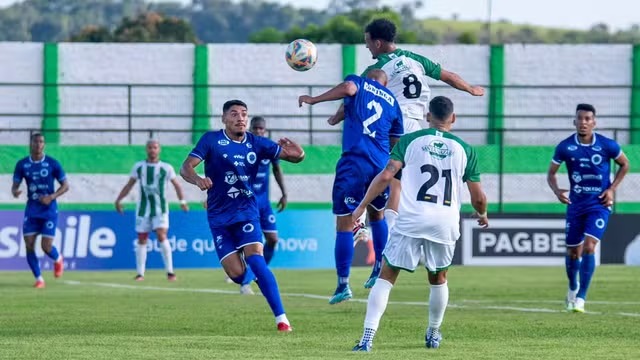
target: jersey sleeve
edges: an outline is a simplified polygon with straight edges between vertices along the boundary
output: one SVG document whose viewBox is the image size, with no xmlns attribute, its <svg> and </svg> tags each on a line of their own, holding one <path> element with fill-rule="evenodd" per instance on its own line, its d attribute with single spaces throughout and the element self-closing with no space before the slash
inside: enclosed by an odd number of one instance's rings
<svg viewBox="0 0 640 360">
<path fill-rule="evenodd" d="M 345 82 L 349 81 L 354 83 L 359 91 L 361 87 L 363 81 L 364 81 L 363 77 L 351 74 L 351 75 L 346 76 L 344 79 Z"/>
<path fill-rule="evenodd" d="M 129 173 L 130 178 L 132 178 L 138 180 L 139 180 L 138 171 L 139 167 L 140 167 L 139 163 L 135 163 L 131 170 L 130 175 Z"/>
<path fill-rule="evenodd" d="M 195 157 L 203 161 L 206 159 L 211 149 L 212 145 L 211 132 L 206 132 L 208 133 L 203 134 L 196 145 L 189 154 L 189 156 Z"/>
<path fill-rule="evenodd" d="M 258 141 L 256 142 L 257 146 L 257 154 L 259 159 L 268 159 L 274 162 L 279 158 L 281 151 L 281 147 L 275 142 L 267 138 L 257 137 Z"/>
<path fill-rule="evenodd" d="M 382 69 L 384 62 L 380 60 L 378 60 L 375 64 L 368 66 L 361 75 L 362 77 L 366 77 L 367 73 L 371 70 L 376 69 Z"/>
<path fill-rule="evenodd" d="M 404 133 L 404 129 L 402 112 L 399 106 L 397 101 L 396 100 L 395 107 L 395 112 L 396 114 L 393 120 L 391 128 L 389 135 L 391 137 L 401 137 Z"/>
<path fill-rule="evenodd" d="M 410 142 L 410 141 L 406 135 L 404 137 L 403 135 L 393 148 L 391 152 L 390 159 L 402 162 L 403 166 L 405 165 L 405 160 L 404 162 L 407 147 Z"/>
<path fill-rule="evenodd" d="M 478 159 L 477 154 L 474 148 L 469 146 L 465 149 L 467 156 L 467 164 L 463 176 L 463 182 L 480 182 L 480 173 L 478 167 Z"/>
<path fill-rule="evenodd" d="M 562 163 L 564 160 L 564 155 L 563 151 L 564 147 L 563 148 L 562 144 L 558 144 L 560 145 L 556 146 L 554 154 L 551 161 L 555 164 L 558 165 L 562 164 Z"/>
<path fill-rule="evenodd" d="M 167 170 L 168 178 L 169 180 L 173 180 L 176 179 L 177 176 L 173 166 L 169 164 L 167 164 Z"/>
<path fill-rule="evenodd" d="M 614 140 L 610 140 L 607 148 L 608 156 L 612 159 L 617 159 L 623 153 L 622 149 L 619 144 L 615 141 Z"/>
<path fill-rule="evenodd" d="M 66 174 L 63 169 L 61 165 L 58 161 L 55 161 L 54 173 L 53 174 L 54 178 L 60 183 L 61 183 L 66 180 Z"/>
<path fill-rule="evenodd" d="M 421 64 L 424 69 L 425 75 L 432 78 L 436 80 L 441 80 L 441 71 L 442 73 L 441 65 L 436 63 L 432 61 L 426 57 L 409 51 L 405 51 L 404 55 L 416 61 Z"/>
<path fill-rule="evenodd" d="M 22 162 L 20 161 L 18 161 L 15 166 L 14 172 L 13 175 L 13 182 L 16 183 L 21 183 L 22 180 L 24 176 L 23 175 L 23 169 Z"/>
</svg>

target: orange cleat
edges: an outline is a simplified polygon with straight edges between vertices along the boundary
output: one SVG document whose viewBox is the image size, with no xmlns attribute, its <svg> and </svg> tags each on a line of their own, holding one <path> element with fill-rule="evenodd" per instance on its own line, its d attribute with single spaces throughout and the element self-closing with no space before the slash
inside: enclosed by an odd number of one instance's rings
<svg viewBox="0 0 640 360">
<path fill-rule="evenodd" d="M 288 324 L 284 322 L 281 322 L 277 324 L 277 330 L 280 332 L 290 332 L 293 330 L 290 324 Z"/>
<path fill-rule="evenodd" d="M 45 288 L 45 282 L 41 280 L 37 280 L 33 286 L 33 287 L 38 289 Z"/>
<path fill-rule="evenodd" d="M 173 273 L 167 273 L 167 277 L 168 281 L 173 282 L 177 280 L 177 278 L 175 274 Z"/>
<path fill-rule="evenodd" d="M 136 281 L 144 281 L 144 276 L 138 274 L 134 279 Z"/>
<path fill-rule="evenodd" d="M 60 256 L 59 260 L 54 263 L 54 276 L 55 278 L 59 278 L 63 275 L 64 269 L 64 265 L 62 256 Z"/>
</svg>

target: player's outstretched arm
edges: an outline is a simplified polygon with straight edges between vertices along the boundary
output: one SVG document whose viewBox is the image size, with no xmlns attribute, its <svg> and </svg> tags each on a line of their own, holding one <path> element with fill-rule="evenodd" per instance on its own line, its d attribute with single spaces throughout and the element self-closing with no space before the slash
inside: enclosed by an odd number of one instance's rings
<svg viewBox="0 0 640 360">
<path fill-rule="evenodd" d="M 198 186 L 202 191 L 207 190 L 214 186 L 211 179 L 207 177 L 203 178 L 198 175 L 195 171 L 195 167 L 199 165 L 202 160 L 196 157 L 188 156 L 181 166 L 180 170 L 180 174 L 183 179 L 189 183 Z"/>
<path fill-rule="evenodd" d="M 568 189 L 560 189 L 557 182 L 557 177 L 556 175 L 560 165 L 552 162 L 548 170 L 547 175 L 547 182 L 549 186 L 554 193 L 557 197 L 560 202 L 566 204 L 570 204 L 570 201 L 567 195 Z"/>
<path fill-rule="evenodd" d="M 121 190 L 115 202 L 115 207 L 117 212 L 122 213 L 124 212 L 121 202 L 130 192 L 137 180 L 136 178 L 130 177 L 127 183 Z"/>
<path fill-rule="evenodd" d="M 299 96 L 298 102 L 300 107 L 305 103 L 311 105 L 319 103 L 328 101 L 332 101 L 342 99 L 346 97 L 355 95 L 357 91 L 357 86 L 351 81 L 345 81 L 324 93 L 315 97 L 305 95 Z"/>
<path fill-rule="evenodd" d="M 344 104 L 341 104 L 334 115 L 333 115 L 327 120 L 328 124 L 333 126 L 338 124 L 342 121 L 343 121 L 345 117 L 344 108 Z"/>
<path fill-rule="evenodd" d="M 609 188 L 606 190 L 599 196 L 603 205 L 608 206 L 614 205 L 613 204 L 615 192 L 622 181 L 628 172 L 630 168 L 630 164 L 628 159 L 622 151 L 619 156 L 614 160 L 619 167 L 616 173 L 613 181 Z"/>
<path fill-rule="evenodd" d="M 287 204 L 287 193 L 285 189 L 284 179 L 281 167 L 279 163 L 272 163 L 272 171 L 274 175 L 275 180 L 279 187 L 282 195 L 277 205 L 278 212 L 282 212 L 285 208 Z"/>
<path fill-rule="evenodd" d="M 278 145 L 281 147 L 281 151 L 279 155 L 279 158 L 286 161 L 294 163 L 298 163 L 302 161 L 305 157 L 305 153 L 301 146 L 293 141 L 287 138 L 283 138 L 278 141 Z"/>
<path fill-rule="evenodd" d="M 488 227 L 489 224 L 488 219 L 487 210 L 488 204 L 486 196 L 483 190 L 480 182 L 466 181 L 467 185 L 470 195 L 471 199 L 471 203 L 473 207 L 476 211 L 476 215 L 478 218 L 478 224 L 482 227 Z"/>
<path fill-rule="evenodd" d="M 182 188 L 177 178 L 172 178 L 171 182 L 174 187 L 177 196 L 180 202 L 180 206 L 183 211 L 189 211 L 189 208 L 187 203 L 184 197 L 184 193 Z"/>
<path fill-rule="evenodd" d="M 473 86 L 469 84 L 457 74 L 443 69 L 441 71 L 440 80 L 457 89 L 463 91 L 467 92 L 474 96 L 484 96 L 484 88 L 479 86 Z"/>
<path fill-rule="evenodd" d="M 365 211 L 367 206 L 378 196 L 385 190 L 398 171 L 402 168 L 403 164 L 402 162 L 396 160 L 390 159 L 387 164 L 384 170 L 379 173 L 372 181 L 362 201 L 354 211 L 352 215 L 355 224 Z"/>
</svg>

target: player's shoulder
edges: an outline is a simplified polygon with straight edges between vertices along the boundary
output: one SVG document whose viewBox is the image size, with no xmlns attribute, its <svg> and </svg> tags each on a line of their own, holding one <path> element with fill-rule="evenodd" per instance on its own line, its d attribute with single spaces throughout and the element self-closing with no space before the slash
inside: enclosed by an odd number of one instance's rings
<svg viewBox="0 0 640 360">
<path fill-rule="evenodd" d="M 596 138 L 596 143 L 600 142 L 601 143 L 607 146 L 619 145 L 617 141 L 615 139 L 611 138 L 608 137 L 599 133 L 594 133 L 594 135 Z"/>
<path fill-rule="evenodd" d="M 44 159 L 43 158 L 43 163 L 47 163 L 52 165 L 53 166 L 57 166 L 61 167 L 61 165 L 59 161 L 53 157 L 46 155 Z"/>
<path fill-rule="evenodd" d="M 25 156 L 27 157 L 20 158 L 16 163 L 17 166 L 21 166 L 25 164 L 30 162 L 29 156 Z"/>
<path fill-rule="evenodd" d="M 571 135 L 563 139 L 558 143 L 557 147 L 560 148 L 567 148 L 567 150 L 573 151 L 577 149 L 579 144 L 578 144 L 575 133 L 572 133 Z"/>
</svg>

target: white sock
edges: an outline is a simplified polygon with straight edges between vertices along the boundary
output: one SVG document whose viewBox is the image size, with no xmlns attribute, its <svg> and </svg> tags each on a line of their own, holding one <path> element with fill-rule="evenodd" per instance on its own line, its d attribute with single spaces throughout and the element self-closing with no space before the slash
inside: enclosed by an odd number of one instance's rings
<svg viewBox="0 0 640 360">
<path fill-rule="evenodd" d="M 286 315 L 287 314 L 281 314 L 275 318 L 276 326 L 279 323 L 283 322 L 290 325 L 289 321 Z"/>
<path fill-rule="evenodd" d="M 136 251 L 136 266 L 137 274 L 140 275 L 144 276 L 146 263 L 147 253 L 147 245 L 145 244 L 146 245 L 137 244 Z"/>
<path fill-rule="evenodd" d="M 160 242 L 162 256 L 165 267 L 166 272 L 168 273 L 172 273 L 174 272 L 172 260 L 172 254 L 171 245 L 170 245 L 168 240 L 163 240 L 165 241 Z"/>
<path fill-rule="evenodd" d="M 398 216 L 398 212 L 392 209 L 385 209 L 384 212 L 384 216 L 386 220 L 389 231 L 395 224 Z"/>
<path fill-rule="evenodd" d="M 368 298 L 366 315 L 364 323 L 365 333 L 367 329 L 377 330 L 380 320 L 386 309 L 388 302 L 390 292 L 393 285 L 388 281 L 384 279 L 378 278 L 371 290 Z"/>
<path fill-rule="evenodd" d="M 444 317 L 445 312 L 448 302 L 449 294 L 449 290 L 446 281 L 444 284 L 438 285 L 431 285 L 429 300 L 429 327 L 434 328 L 440 328 Z"/>
</svg>

